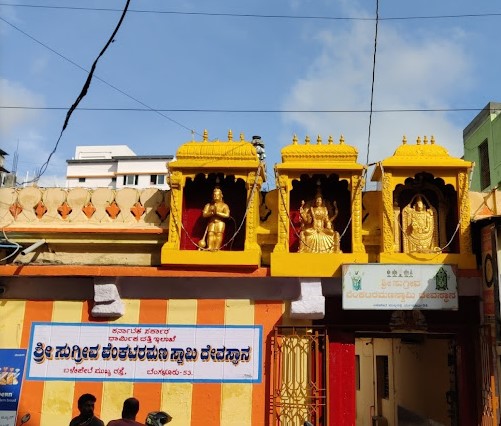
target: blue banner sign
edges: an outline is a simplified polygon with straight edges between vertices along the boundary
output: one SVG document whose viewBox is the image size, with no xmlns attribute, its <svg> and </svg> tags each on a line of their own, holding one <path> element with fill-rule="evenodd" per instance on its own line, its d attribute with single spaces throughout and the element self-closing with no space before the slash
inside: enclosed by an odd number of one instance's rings
<svg viewBox="0 0 501 426">
<path fill-rule="evenodd" d="M 26 360 L 26 349 L 0 349 L 0 426 L 14 426 L 16 419 L 25 364 Z"/>
</svg>

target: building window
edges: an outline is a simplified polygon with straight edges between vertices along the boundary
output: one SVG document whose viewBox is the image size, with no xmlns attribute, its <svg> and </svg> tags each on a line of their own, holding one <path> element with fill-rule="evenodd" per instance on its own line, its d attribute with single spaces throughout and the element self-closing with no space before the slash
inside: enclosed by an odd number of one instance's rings
<svg viewBox="0 0 501 426">
<path fill-rule="evenodd" d="M 150 184 L 155 185 L 163 185 L 165 182 L 165 175 L 151 175 L 150 180 Z"/>
<path fill-rule="evenodd" d="M 84 177 L 80 177 L 78 180 L 79 183 L 84 183 L 86 180 L 86 178 Z"/>
<path fill-rule="evenodd" d="M 488 145 L 488 141 L 486 138 L 479 146 L 478 150 L 479 150 L 480 181 L 481 191 L 489 187 L 491 183 L 490 178 L 490 169 L 489 158 Z"/>
<path fill-rule="evenodd" d="M 123 185 L 138 185 L 138 175 L 124 175 Z"/>
<path fill-rule="evenodd" d="M 112 177 L 111 180 L 112 183 L 116 183 L 117 179 L 116 177 Z"/>
</svg>

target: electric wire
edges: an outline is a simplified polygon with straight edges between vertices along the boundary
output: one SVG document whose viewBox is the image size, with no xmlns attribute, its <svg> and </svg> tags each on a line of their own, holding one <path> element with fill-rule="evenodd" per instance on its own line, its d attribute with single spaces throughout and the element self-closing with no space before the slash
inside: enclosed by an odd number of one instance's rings
<svg viewBox="0 0 501 426">
<path fill-rule="evenodd" d="M 127 0 L 121 16 L 114 30 L 109 39 L 96 58 L 93 64 L 86 80 L 77 98 L 68 110 L 59 136 L 53 149 L 46 160 L 42 165 L 36 177 L 31 182 L 37 182 L 46 171 L 52 157 L 55 153 L 65 130 L 69 122 L 70 117 L 81 101 L 86 95 L 90 86 L 95 69 L 99 60 L 114 40 L 114 38 L 118 31 L 126 15 L 130 0 Z"/>
<path fill-rule="evenodd" d="M 370 163 L 369 162 L 369 158 L 371 138 L 371 133 L 373 110 L 374 91 L 375 81 L 376 60 L 377 50 L 377 45 L 379 9 L 379 0 L 376 0 L 376 18 L 375 25 L 374 48 L 373 53 L 372 76 L 371 84 L 370 103 L 370 107 L 368 129 L 368 136 L 367 149 L 366 164 Z"/>
<path fill-rule="evenodd" d="M 128 13 L 175 15 L 218 17 L 266 19 L 311 20 L 338 21 L 374 21 L 376 18 L 368 17 L 345 17 L 309 15 L 266 14 L 236 13 L 212 12 L 194 12 L 165 10 L 129 9 Z M 495 17 L 500 17 L 501 13 L 495 12 L 488 13 L 447 14 L 439 15 L 392 16 L 378 18 L 381 21 L 418 20 L 449 19 L 478 18 Z M 121 11 L 120 9 L 112 8 L 97 8 L 87 7 L 22 4 L 0 3 L 0 6 L 46 9 L 84 11 L 115 12 Z"/>
<path fill-rule="evenodd" d="M 162 111 L 155 109 L 121 89 L 98 76 L 94 74 L 94 78 L 100 81 L 111 88 L 127 97 L 137 103 L 145 107 L 144 111 L 149 111 L 154 112 L 190 132 L 202 136 L 201 134 L 172 118 L 162 113 Z M 33 41 L 42 46 L 66 61 L 85 72 L 89 74 L 89 70 L 88 70 L 43 42 L 23 30 L 4 18 L 0 16 L 0 20 L 4 22 Z M 67 108 L 60 107 L 56 108 L 48 108 L 51 109 L 62 109 L 66 110 Z M 79 111 L 84 109 L 79 108 Z"/>
<path fill-rule="evenodd" d="M 213 108 L 150 108 L 114 107 L 79 107 L 79 111 L 105 111 L 144 112 L 185 112 L 208 113 L 240 113 L 249 114 L 262 113 L 266 114 L 283 113 L 314 113 L 341 114 L 364 113 L 401 113 L 424 112 L 475 112 L 482 111 L 485 107 L 469 107 L 447 108 L 393 108 L 371 109 L 333 109 L 311 110 L 272 109 L 235 109 Z M 44 107 L 30 106 L 8 105 L 0 105 L 0 109 L 42 110 L 67 110 L 67 107 Z M 490 111 L 497 111 L 501 110 L 494 107 Z M 186 130 L 193 130 L 183 126 Z"/>
</svg>

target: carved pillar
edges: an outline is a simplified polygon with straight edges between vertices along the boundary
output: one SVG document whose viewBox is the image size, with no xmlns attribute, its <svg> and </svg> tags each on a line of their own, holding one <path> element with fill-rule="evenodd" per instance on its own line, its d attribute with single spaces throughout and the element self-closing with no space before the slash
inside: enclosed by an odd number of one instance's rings
<svg viewBox="0 0 501 426">
<path fill-rule="evenodd" d="M 288 176 L 280 175 L 276 183 L 278 191 L 278 214 L 279 218 L 278 229 L 278 241 L 274 251 L 277 252 L 289 252 L 289 224 L 288 211 L 290 210 L 289 205 Z"/>
<path fill-rule="evenodd" d="M 253 172 L 248 174 L 246 185 L 247 191 L 247 201 L 248 199 L 246 222 L 246 230 L 244 250 L 252 250 L 259 249 L 257 242 L 257 228 L 259 224 L 259 203 L 260 199 L 259 195 L 263 179 L 259 174 Z"/>
<path fill-rule="evenodd" d="M 395 230 L 394 235 L 394 252 L 401 252 L 402 242 L 402 232 L 400 224 L 401 222 L 401 212 L 397 202 L 394 202 L 393 209 L 393 214 L 394 222 L 393 229 Z"/>
<path fill-rule="evenodd" d="M 470 221 L 471 219 L 469 195 L 468 194 L 468 177 L 465 171 L 458 174 L 458 185 L 459 183 L 458 192 L 459 216 L 459 223 L 460 253 L 472 254 Z"/>
<path fill-rule="evenodd" d="M 168 241 L 165 246 L 169 249 L 180 249 L 180 237 L 182 220 L 183 184 L 183 177 L 182 172 L 176 171 L 171 174 L 169 183 L 171 191 L 170 192 L 171 199 L 170 203 L 171 211 L 169 225 L 169 230 Z"/>
<path fill-rule="evenodd" d="M 387 172 L 383 172 L 382 185 L 382 196 L 383 200 L 382 211 L 382 225 L 381 232 L 383 240 L 383 252 L 388 253 L 394 253 L 394 232 L 397 232 L 394 228 L 393 196 L 392 178 L 392 174 Z"/>
<path fill-rule="evenodd" d="M 351 214 L 352 220 L 352 251 L 355 253 L 365 252 L 364 244 L 363 246 L 362 241 L 362 189 L 365 183 L 364 179 L 358 175 L 353 175 L 351 179 L 352 208 Z"/>
</svg>

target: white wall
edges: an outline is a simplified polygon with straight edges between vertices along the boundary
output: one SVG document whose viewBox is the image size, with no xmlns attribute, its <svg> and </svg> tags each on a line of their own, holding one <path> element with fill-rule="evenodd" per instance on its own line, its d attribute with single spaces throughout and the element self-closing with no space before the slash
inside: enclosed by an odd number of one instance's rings
<svg viewBox="0 0 501 426">
<path fill-rule="evenodd" d="M 110 159 L 114 156 L 135 156 L 136 154 L 126 145 L 104 145 L 102 146 L 77 146 L 75 152 L 75 159 Z"/>
</svg>

